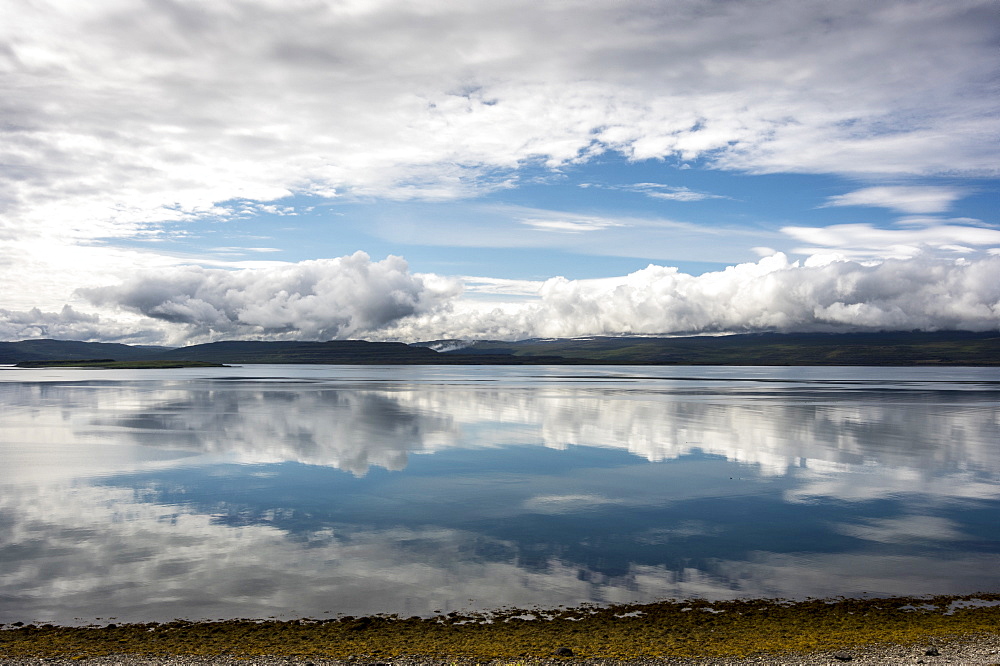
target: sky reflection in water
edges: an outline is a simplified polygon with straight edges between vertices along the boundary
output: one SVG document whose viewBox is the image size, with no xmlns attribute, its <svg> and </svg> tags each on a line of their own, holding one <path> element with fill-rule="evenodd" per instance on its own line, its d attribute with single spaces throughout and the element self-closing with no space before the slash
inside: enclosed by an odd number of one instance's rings
<svg viewBox="0 0 1000 666">
<path fill-rule="evenodd" d="M 493 368 L 254 366 L 215 370 L 146 371 L 0 370 L 0 620 L 70 621 L 287 616 L 395 612 L 407 615 L 454 609 L 635 601 L 700 596 L 711 598 L 953 593 L 1000 589 L 1000 415 L 1000 380 L 995 369 L 777 368 Z"/>
</svg>

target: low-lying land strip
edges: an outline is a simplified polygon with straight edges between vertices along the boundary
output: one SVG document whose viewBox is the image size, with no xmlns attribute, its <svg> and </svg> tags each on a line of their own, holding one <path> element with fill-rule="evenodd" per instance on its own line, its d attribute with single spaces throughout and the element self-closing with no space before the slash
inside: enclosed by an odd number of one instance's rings
<svg viewBox="0 0 1000 666">
<path fill-rule="evenodd" d="M 15 365 L 19 368 L 89 368 L 112 369 L 171 369 L 195 367 L 199 368 L 208 367 L 228 367 L 223 364 L 203 361 L 160 361 L 156 360 L 144 361 L 118 361 L 111 359 L 86 359 L 82 360 L 23 361 Z"/>
</svg>

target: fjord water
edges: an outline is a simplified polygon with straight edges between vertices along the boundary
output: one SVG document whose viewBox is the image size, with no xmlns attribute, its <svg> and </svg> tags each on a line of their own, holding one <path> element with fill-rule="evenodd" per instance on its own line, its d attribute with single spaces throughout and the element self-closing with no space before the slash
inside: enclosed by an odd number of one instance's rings
<svg viewBox="0 0 1000 666">
<path fill-rule="evenodd" d="M 0 621 L 72 622 L 327 616 L 381 613 L 424 615 L 453 610 L 645 601 L 669 598 L 807 597 L 949 594 L 1000 590 L 1000 373 L 991 368 L 892 368 L 251 366 L 236 368 L 160 370 L 0 369 Z"/>
</svg>

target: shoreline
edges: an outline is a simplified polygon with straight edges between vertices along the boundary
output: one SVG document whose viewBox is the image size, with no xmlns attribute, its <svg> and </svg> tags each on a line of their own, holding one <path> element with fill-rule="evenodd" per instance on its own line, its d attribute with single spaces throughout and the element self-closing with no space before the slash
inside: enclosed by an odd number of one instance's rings
<svg viewBox="0 0 1000 666">
<path fill-rule="evenodd" d="M 148 655 L 119 653 L 90 657 L 0 657 L 0 666 L 69 666 L 83 663 L 92 666 L 290 666 L 564 666 L 570 664 L 589 666 L 823 666 L 848 663 L 859 666 L 872 666 L 886 664 L 960 664 L 964 666 L 997 666 L 1000 662 L 1000 634 L 935 639 L 921 645 L 878 644 L 804 653 L 763 653 L 746 657 L 660 657 L 638 656 L 615 659 L 597 658 L 508 658 L 485 660 L 465 656 L 461 657 L 406 655 L 388 658 L 371 655 L 355 655 L 342 660 L 311 656 L 290 656 L 272 655 L 244 656 Z"/>
<path fill-rule="evenodd" d="M 507 658 L 484 660 L 466 656 L 459 657 L 406 655 L 384 659 L 375 655 L 355 655 L 341 660 L 310 656 L 292 656 L 270 655 L 248 656 L 213 655 L 209 656 L 177 655 L 161 655 L 155 656 L 120 653 L 94 657 L 28 657 L 12 658 L 0 657 L 0 666 L 67 666 L 83 663 L 93 666 L 268 666 L 564 666 L 571 664 L 594 666 L 825 666 L 833 664 L 868 666 L 887 664 L 960 664 L 964 666 L 997 666 L 1000 662 L 1000 634 L 936 639 L 921 645 L 878 644 L 804 653 L 763 653 L 746 657 L 659 657 L 639 656 L 614 659 L 600 658 Z"/>
<path fill-rule="evenodd" d="M 317 666 L 383 664 L 436 664 L 512 666 L 545 666 L 549 664 L 742 664 L 928 663 L 1000 664 L 1000 594 L 987 593 L 971 595 L 911 598 L 808 600 L 669 601 L 651 604 L 547 609 L 507 609 L 484 614 L 462 615 L 455 613 L 430 618 L 383 616 L 277 621 L 232 620 L 209 622 L 184 621 L 79 627 L 44 625 L 4 626 L 0 632 L 0 664 L 78 663 L 83 659 L 96 666 L 107 664 L 313 664 Z"/>
</svg>

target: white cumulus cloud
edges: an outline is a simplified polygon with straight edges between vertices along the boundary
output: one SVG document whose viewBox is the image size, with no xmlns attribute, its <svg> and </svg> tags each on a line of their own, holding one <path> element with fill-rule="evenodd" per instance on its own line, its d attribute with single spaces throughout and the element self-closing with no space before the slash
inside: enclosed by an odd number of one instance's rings
<svg viewBox="0 0 1000 666">
<path fill-rule="evenodd" d="M 456 280 L 411 274 L 403 258 L 392 256 L 374 263 L 365 253 L 358 252 L 351 256 L 264 268 L 233 271 L 184 266 L 140 274 L 120 285 L 81 290 L 82 295 L 98 306 L 113 306 L 184 327 L 189 336 L 323 339 L 359 337 L 391 324 L 401 318 L 435 311 L 459 294 L 462 285 Z"/>
<path fill-rule="evenodd" d="M 566 337 L 601 334 L 674 334 L 761 331 L 841 331 L 870 329 L 903 330 L 1000 330 L 1000 256 L 954 262 L 927 257 L 870 264 L 844 260 L 792 262 L 780 253 L 759 260 L 696 276 L 680 272 L 676 268 L 653 265 L 624 277 L 595 280 L 549 279 L 540 288 L 538 302 L 459 309 L 400 321 L 386 333 L 406 338 L 497 338 Z"/>
<path fill-rule="evenodd" d="M 127 340 L 180 344 L 224 338 L 303 339 L 359 338 L 409 341 L 439 339 L 512 339 L 632 334 L 649 335 L 774 331 L 929 330 L 1000 330 L 1000 254 L 948 261 L 932 256 L 859 262 L 822 254 L 800 263 L 778 253 L 719 271 L 690 275 L 670 266 L 652 265 L 622 277 L 578 280 L 510 281 L 470 278 L 467 290 L 459 279 L 411 272 L 403 258 L 392 256 L 377 262 L 360 252 L 345 257 L 236 270 L 179 265 L 141 273 L 116 285 L 79 289 L 80 295 L 105 314 L 98 316 L 66 307 L 59 313 L 0 311 L 0 334 L 9 339 L 36 337 Z"/>
<path fill-rule="evenodd" d="M 0 339 L 9 340 L 17 340 L 33 338 L 46 338 L 91 340 L 100 337 L 108 331 L 101 330 L 99 316 L 76 311 L 67 304 L 58 312 L 44 312 L 36 308 L 25 311 L 0 309 Z"/>
</svg>

